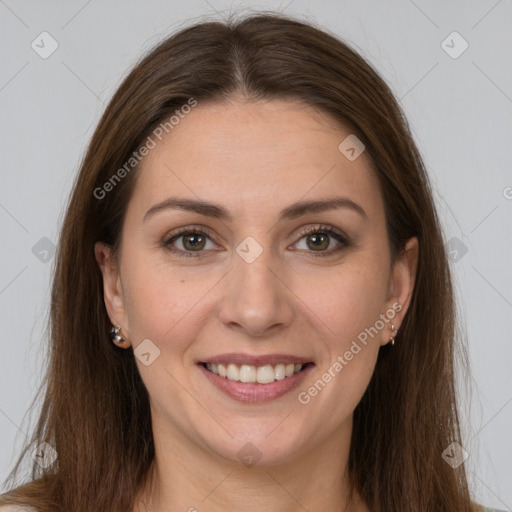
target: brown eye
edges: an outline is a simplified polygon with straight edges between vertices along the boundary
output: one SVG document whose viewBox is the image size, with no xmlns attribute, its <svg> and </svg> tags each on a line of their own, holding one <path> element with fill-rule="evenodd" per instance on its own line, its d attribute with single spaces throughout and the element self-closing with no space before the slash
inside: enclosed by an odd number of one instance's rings
<svg viewBox="0 0 512 512">
<path fill-rule="evenodd" d="M 314 251 L 324 250 L 328 248 L 330 240 L 328 235 L 323 233 L 318 232 L 307 236 L 306 239 L 307 246 Z"/>
<path fill-rule="evenodd" d="M 306 253 L 316 253 L 315 256 L 325 256 L 330 255 L 342 250 L 350 245 L 349 238 L 345 235 L 336 231 L 332 228 L 328 227 L 318 226 L 313 229 L 309 228 L 301 232 L 299 240 L 294 244 L 296 249 L 302 250 Z"/>
<path fill-rule="evenodd" d="M 206 243 L 206 237 L 200 234 L 194 233 L 190 233 L 192 234 L 182 235 L 183 240 L 182 244 L 186 251 L 187 250 L 194 251 L 203 249 Z"/>
<path fill-rule="evenodd" d="M 172 252 L 180 256 L 199 256 L 210 249 L 215 249 L 215 245 L 211 238 L 210 233 L 198 228 L 192 228 L 190 229 L 183 229 L 163 241 L 163 245 Z"/>
</svg>

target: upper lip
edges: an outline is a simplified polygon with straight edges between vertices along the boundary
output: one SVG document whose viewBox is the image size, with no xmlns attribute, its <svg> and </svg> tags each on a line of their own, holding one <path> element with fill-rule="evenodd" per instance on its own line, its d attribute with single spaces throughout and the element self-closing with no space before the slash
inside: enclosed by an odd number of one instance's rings
<svg viewBox="0 0 512 512">
<path fill-rule="evenodd" d="M 239 365 L 262 366 L 267 365 L 288 364 L 286 363 L 301 364 L 305 364 L 313 361 L 310 359 L 289 354 L 276 354 L 256 355 L 252 355 L 240 353 L 227 353 L 206 358 L 198 361 L 199 364 L 210 363 L 222 364 L 223 363 L 231 363 Z"/>
</svg>

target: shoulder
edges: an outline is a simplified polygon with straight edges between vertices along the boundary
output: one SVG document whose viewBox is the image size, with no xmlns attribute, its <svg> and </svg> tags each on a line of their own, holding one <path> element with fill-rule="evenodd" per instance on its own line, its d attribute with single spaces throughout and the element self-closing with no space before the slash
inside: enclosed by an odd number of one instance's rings
<svg viewBox="0 0 512 512">
<path fill-rule="evenodd" d="M 486 507 L 482 505 L 476 504 L 478 503 L 473 503 L 472 506 L 472 511 L 475 512 L 505 512 L 505 511 L 501 509 L 497 509 Z"/>
<path fill-rule="evenodd" d="M 36 512 L 38 511 L 34 508 L 29 506 L 17 505 L 1 505 L 0 508 L 0 512 Z"/>
</svg>

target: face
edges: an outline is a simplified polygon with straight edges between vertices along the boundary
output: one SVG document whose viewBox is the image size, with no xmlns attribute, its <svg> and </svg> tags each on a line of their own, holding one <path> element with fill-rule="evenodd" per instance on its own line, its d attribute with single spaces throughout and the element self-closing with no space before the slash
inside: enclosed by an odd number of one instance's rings
<svg viewBox="0 0 512 512">
<path fill-rule="evenodd" d="M 109 316 L 132 344 L 140 372 L 150 396 L 153 425 L 159 432 L 209 456 L 238 461 L 248 457 L 270 465 L 288 461 L 322 445 L 333 446 L 350 434 L 353 411 L 369 383 L 380 347 L 389 342 L 393 324 L 399 328 L 412 292 L 416 247 L 412 239 L 405 254 L 391 262 L 382 197 L 376 176 L 364 152 L 356 159 L 346 157 L 337 147 L 351 133 L 328 117 L 294 100 L 246 103 L 235 98 L 228 104 L 199 104 L 146 156 L 126 213 L 119 256 L 114 262 L 106 245 L 97 243 L 96 254 L 104 276 L 105 300 Z"/>
</svg>

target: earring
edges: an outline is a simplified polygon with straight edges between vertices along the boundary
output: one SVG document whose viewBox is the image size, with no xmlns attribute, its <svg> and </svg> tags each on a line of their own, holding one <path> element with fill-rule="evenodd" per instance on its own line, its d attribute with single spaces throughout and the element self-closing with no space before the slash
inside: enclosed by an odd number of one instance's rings
<svg viewBox="0 0 512 512">
<path fill-rule="evenodd" d="M 395 328 L 394 324 L 391 324 L 391 328 L 392 332 L 391 331 L 390 339 L 391 345 L 394 346 L 395 342 L 395 338 L 398 332 L 399 331 Z"/>
<path fill-rule="evenodd" d="M 109 335 L 110 338 L 112 342 L 116 344 L 120 344 L 126 341 L 125 337 L 119 332 L 121 332 L 121 328 L 120 327 L 116 327 L 112 325 Z"/>
</svg>

